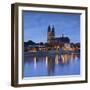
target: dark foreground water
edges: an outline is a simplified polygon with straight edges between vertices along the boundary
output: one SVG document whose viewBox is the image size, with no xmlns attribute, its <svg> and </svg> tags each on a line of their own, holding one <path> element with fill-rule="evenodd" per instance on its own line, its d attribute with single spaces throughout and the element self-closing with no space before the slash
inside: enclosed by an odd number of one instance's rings
<svg viewBox="0 0 90 90">
<path fill-rule="evenodd" d="M 23 65 L 24 63 L 23 72 L 23 76 L 26 77 L 32 77 L 47 76 L 56 76 L 71 75 L 79 75 L 80 73 L 80 55 L 72 54 L 68 55 L 70 54 L 65 54 L 63 55 L 53 55 L 55 56 L 51 55 L 52 56 L 37 57 L 24 56 L 24 60 Z"/>
</svg>

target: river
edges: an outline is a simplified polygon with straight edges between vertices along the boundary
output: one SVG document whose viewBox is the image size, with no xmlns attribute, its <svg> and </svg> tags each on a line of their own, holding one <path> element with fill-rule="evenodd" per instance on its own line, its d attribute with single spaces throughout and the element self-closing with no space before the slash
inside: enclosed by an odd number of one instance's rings
<svg viewBox="0 0 90 90">
<path fill-rule="evenodd" d="M 23 67 L 23 77 L 34 77 L 49 76 L 57 76 L 72 75 L 79 75 L 80 73 L 80 56 L 79 54 L 75 54 L 71 53 L 73 54 L 67 54 L 57 55 L 59 54 L 55 55 L 47 56 L 40 57 L 36 57 L 24 56 Z"/>
</svg>

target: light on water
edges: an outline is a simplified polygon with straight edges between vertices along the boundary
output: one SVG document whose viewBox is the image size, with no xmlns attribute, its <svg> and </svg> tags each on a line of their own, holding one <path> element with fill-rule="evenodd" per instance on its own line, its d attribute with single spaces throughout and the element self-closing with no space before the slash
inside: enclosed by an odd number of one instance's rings
<svg viewBox="0 0 90 90">
<path fill-rule="evenodd" d="M 24 62 L 23 65 L 24 63 L 23 71 L 24 69 L 23 77 L 32 77 L 47 76 L 56 76 L 71 75 L 79 75 L 80 73 L 80 55 L 78 54 L 64 54 L 62 55 L 46 56 L 40 57 L 36 57 L 24 56 Z"/>
</svg>

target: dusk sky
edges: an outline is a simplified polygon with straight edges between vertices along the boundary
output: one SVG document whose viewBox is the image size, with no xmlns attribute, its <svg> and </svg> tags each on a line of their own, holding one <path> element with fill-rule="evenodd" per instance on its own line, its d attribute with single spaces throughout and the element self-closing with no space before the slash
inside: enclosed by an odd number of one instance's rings
<svg viewBox="0 0 90 90">
<path fill-rule="evenodd" d="M 24 29 L 24 41 L 32 40 L 33 41 L 37 43 L 40 42 L 47 42 L 47 31 L 48 25 L 49 25 L 53 26 L 54 24 L 55 30 L 55 36 L 57 37 L 61 37 L 63 33 L 65 37 L 69 37 L 71 42 L 78 43 L 76 42 L 80 42 L 80 14 L 72 14 L 60 13 L 56 13 L 38 12 L 27 11 L 23 11 L 23 21 L 24 27 L 23 25 Z"/>
</svg>

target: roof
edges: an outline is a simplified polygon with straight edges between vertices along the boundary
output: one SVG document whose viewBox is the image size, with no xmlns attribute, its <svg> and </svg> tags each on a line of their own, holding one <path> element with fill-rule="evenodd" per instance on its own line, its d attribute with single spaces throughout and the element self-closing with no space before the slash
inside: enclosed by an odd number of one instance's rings
<svg viewBox="0 0 90 90">
<path fill-rule="evenodd" d="M 53 38 L 52 40 L 56 40 L 60 42 L 64 42 L 69 43 L 70 41 L 71 40 L 67 37 L 55 37 L 57 38 Z"/>
</svg>

